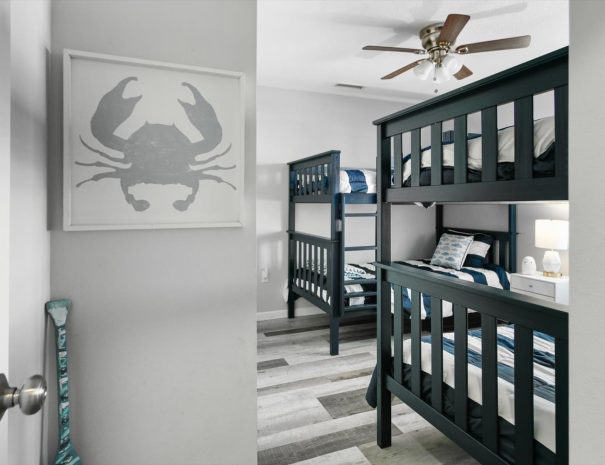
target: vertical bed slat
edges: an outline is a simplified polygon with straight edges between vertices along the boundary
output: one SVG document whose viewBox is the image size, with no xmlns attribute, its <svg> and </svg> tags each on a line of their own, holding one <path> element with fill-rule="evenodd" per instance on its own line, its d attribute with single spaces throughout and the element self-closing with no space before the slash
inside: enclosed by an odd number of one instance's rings
<svg viewBox="0 0 605 465">
<path fill-rule="evenodd" d="M 323 247 L 318 245 L 316 251 L 317 255 L 316 260 L 316 291 L 321 299 L 322 296 L 321 283 L 323 272 L 323 268 L 321 265 L 321 261 L 323 257 Z"/>
<path fill-rule="evenodd" d="M 455 423 L 466 432 L 468 429 L 468 342 L 467 338 L 468 332 L 468 326 L 467 309 L 459 304 L 453 304 L 454 322 L 454 331 L 455 385 Z"/>
<path fill-rule="evenodd" d="M 302 257 L 301 259 L 302 251 L 302 244 L 300 240 L 297 240 L 296 243 L 297 252 L 296 259 L 296 277 L 298 282 L 298 286 L 301 287 L 301 275 L 302 271 L 301 269 Z"/>
<path fill-rule="evenodd" d="M 555 88 L 554 92 L 555 120 L 555 176 L 560 177 L 567 177 L 568 171 L 568 86 L 566 85 L 561 87 Z"/>
<path fill-rule="evenodd" d="M 304 283 L 303 286 L 305 290 L 308 290 L 309 282 L 309 246 L 310 245 L 305 242 L 303 242 L 303 279 Z"/>
<path fill-rule="evenodd" d="M 482 435 L 483 444 L 491 450 L 497 453 L 498 449 L 498 404 L 497 363 L 497 333 L 496 318 L 486 314 L 481 314 L 481 321 L 482 337 L 481 335 L 482 355 Z"/>
<path fill-rule="evenodd" d="M 437 411 L 441 413 L 443 409 L 443 396 L 442 392 L 443 386 L 443 345 L 442 341 L 443 337 L 442 301 L 442 299 L 431 297 L 431 377 L 432 381 L 431 394 L 431 403 L 433 408 Z"/>
<path fill-rule="evenodd" d="M 402 161 L 403 157 L 402 140 L 402 134 L 399 134 L 393 137 L 394 143 L 394 152 L 393 156 L 394 160 L 394 180 L 393 187 L 398 188 L 402 187 L 403 182 L 402 175 Z"/>
<path fill-rule="evenodd" d="M 482 182 L 489 182 L 497 180 L 498 137 L 497 124 L 497 106 L 492 106 L 481 111 L 482 146 Z"/>
<path fill-rule="evenodd" d="M 515 167 L 515 179 L 528 179 L 533 177 L 534 140 L 533 139 L 534 130 L 533 115 L 533 96 L 531 95 L 515 100 L 514 105 Z"/>
<path fill-rule="evenodd" d="M 420 185 L 421 157 L 421 136 L 420 129 L 415 129 L 411 131 L 411 158 L 410 162 L 411 170 L 411 186 L 416 187 Z"/>
<path fill-rule="evenodd" d="M 467 182 L 468 161 L 467 150 L 467 115 L 461 115 L 463 116 L 456 117 L 454 121 L 454 184 L 462 184 Z"/>
<path fill-rule="evenodd" d="M 320 298 L 323 299 L 324 297 L 325 286 L 326 284 L 324 268 L 325 269 L 324 263 L 325 257 L 326 252 L 327 254 L 327 249 L 323 247 L 319 250 L 321 250 L 320 261 L 320 278 L 319 282 Z"/>
<path fill-rule="evenodd" d="M 443 158 L 442 154 L 443 150 L 442 143 L 442 122 L 438 122 L 431 125 L 431 186 L 442 185 L 442 168 Z"/>
<path fill-rule="evenodd" d="M 317 270 L 316 267 L 316 261 L 315 248 L 316 248 L 314 244 L 309 244 L 310 250 L 310 285 L 309 283 L 310 288 L 310 292 L 315 293 L 316 291 L 315 285 L 316 275 Z"/>
<path fill-rule="evenodd" d="M 569 378 L 569 355 L 568 340 L 561 338 L 555 338 L 555 420 L 556 434 L 556 465 L 563 465 L 569 463 L 569 436 L 568 432 L 569 418 L 569 396 L 568 392 Z"/>
<path fill-rule="evenodd" d="M 533 401 L 533 333 L 531 329 L 515 324 L 514 329 L 514 338 L 515 342 L 514 353 L 514 407 L 515 429 L 515 462 L 520 464 L 533 465 L 534 418 Z"/>
<path fill-rule="evenodd" d="M 411 389 L 413 394 L 420 397 L 421 393 L 421 308 L 421 297 L 419 292 L 411 289 L 411 365 L 412 369 L 411 376 Z"/>
<path fill-rule="evenodd" d="M 402 316 L 403 312 L 402 291 L 402 287 L 397 285 L 393 285 L 394 299 L 393 298 L 394 318 L 394 379 L 401 385 L 403 381 L 403 333 Z"/>
</svg>

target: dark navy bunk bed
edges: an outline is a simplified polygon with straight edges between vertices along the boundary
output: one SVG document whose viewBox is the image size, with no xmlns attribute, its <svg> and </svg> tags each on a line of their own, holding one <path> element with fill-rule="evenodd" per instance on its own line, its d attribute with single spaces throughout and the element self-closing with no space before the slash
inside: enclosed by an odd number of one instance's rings
<svg viewBox="0 0 605 465">
<path fill-rule="evenodd" d="M 302 297 L 328 314 L 330 319 L 330 355 L 337 355 L 339 348 L 339 327 L 341 318 L 354 312 L 376 311 L 376 283 L 374 270 L 364 270 L 364 264 L 347 264 L 345 258 L 348 251 L 373 251 L 376 260 L 375 236 L 372 244 L 363 246 L 345 246 L 346 217 L 366 217 L 376 221 L 377 212 L 355 213 L 346 213 L 346 205 L 376 204 L 375 184 L 368 190 L 362 179 L 359 186 L 352 185 L 351 192 L 341 192 L 341 180 L 340 151 L 333 150 L 288 163 L 289 169 L 288 263 L 288 318 L 295 318 L 295 297 Z M 330 204 L 330 238 L 322 237 L 296 231 L 295 212 L 297 203 L 317 203 Z M 348 173 L 361 170 L 341 170 Z"/>
<path fill-rule="evenodd" d="M 377 233 L 378 254 L 377 273 L 377 367 L 373 382 L 368 390 L 368 399 L 377 403 L 378 425 L 377 441 L 380 448 L 391 445 L 391 395 L 394 394 L 483 464 L 567 464 L 569 455 L 568 408 L 568 315 L 564 306 L 393 262 L 391 256 L 391 204 L 437 203 L 438 235 L 443 231 L 441 205 L 449 203 L 518 203 L 568 200 L 568 52 L 565 48 L 376 121 L 378 134 L 377 184 L 378 206 Z M 554 100 L 553 141 L 548 153 L 535 155 L 533 96 L 551 91 Z M 514 102 L 514 160 L 500 161 L 497 107 Z M 467 118 L 476 111 L 481 113 L 480 169 L 469 169 Z M 453 163 L 443 163 L 442 123 L 454 119 Z M 425 296 L 430 296 L 432 315 L 429 334 L 422 334 L 421 305 Z M 421 161 L 420 130 L 430 126 L 431 142 L 430 162 Z M 446 302 L 453 304 L 454 323 L 453 334 L 446 333 L 440 314 Z M 515 262 L 515 254 L 508 245 L 508 264 L 503 246 L 491 258 L 511 270 Z M 411 157 L 407 161 L 402 151 L 402 134 L 411 133 Z M 406 293 L 411 296 L 411 320 L 406 320 L 401 303 Z M 480 317 L 480 329 L 469 330 L 469 315 Z M 403 337 L 405 323 L 411 326 L 409 340 Z M 510 222 L 508 234 L 515 231 Z"/>
</svg>

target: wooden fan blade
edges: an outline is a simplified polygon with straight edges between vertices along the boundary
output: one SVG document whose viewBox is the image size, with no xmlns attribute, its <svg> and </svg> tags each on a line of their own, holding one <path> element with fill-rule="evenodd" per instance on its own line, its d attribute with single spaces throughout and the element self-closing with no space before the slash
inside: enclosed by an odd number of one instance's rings
<svg viewBox="0 0 605 465">
<path fill-rule="evenodd" d="M 400 52 L 409 53 L 422 54 L 427 53 L 422 49 L 402 48 L 398 47 L 382 46 L 378 46 L 368 45 L 362 48 L 364 50 L 383 51 Z"/>
<path fill-rule="evenodd" d="M 456 14 L 449 14 L 441 30 L 439 38 L 438 43 L 444 42 L 450 44 L 454 43 L 458 36 L 469 20 L 470 16 L 466 15 Z"/>
<path fill-rule="evenodd" d="M 456 73 L 453 75 L 456 79 L 460 80 L 470 76 L 474 73 L 468 68 L 464 64 L 461 69 Z"/>
<path fill-rule="evenodd" d="M 456 48 L 456 52 L 463 54 L 484 52 L 493 51 L 512 49 L 524 48 L 529 46 L 531 42 L 531 36 L 528 35 L 524 36 L 515 37 L 486 41 L 462 45 Z"/>
<path fill-rule="evenodd" d="M 391 73 L 382 77 L 383 80 L 391 79 L 403 73 L 416 67 L 422 60 L 418 60 L 394 71 Z"/>
</svg>

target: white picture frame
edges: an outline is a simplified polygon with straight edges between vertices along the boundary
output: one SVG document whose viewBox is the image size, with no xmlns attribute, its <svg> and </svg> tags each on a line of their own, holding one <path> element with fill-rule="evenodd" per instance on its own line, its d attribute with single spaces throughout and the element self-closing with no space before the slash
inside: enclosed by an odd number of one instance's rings
<svg viewBox="0 0 605 465">
<path fill-rule="evenodd" d="M 65 49 L 63 64 L 63 229 L 69 231 L 143 229 L 240 227 L 243 223 L 245 143 L 245 73 L 131 58 Z"/>
</svg>

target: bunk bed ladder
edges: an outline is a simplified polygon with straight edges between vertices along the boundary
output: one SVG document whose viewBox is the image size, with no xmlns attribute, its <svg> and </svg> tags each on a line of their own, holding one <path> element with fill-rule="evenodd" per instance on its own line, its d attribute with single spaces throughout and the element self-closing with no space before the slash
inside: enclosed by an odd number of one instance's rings
<svg viewBox="0 0 605 465">
<path fill-rule="evenodd" d="M 343 292 L 341 304 L 342 314 L 355 311 L 367 311 L 376 309 L 376 303 L 357 305 L 346 305 L 344 300 L 360 297 L 377 297 L 377 291 L 356 291 L 348 292 L 344 290 L 345 278 L 345 273 L 346 253 L 354 251 L 374 251 L 374 261 L 377 261 L 377 246 L 376 235 L 374 235 L 374 243 L 369 245 L 359 246 L 346 246 L 346 238 L 345 234 L 346 228 L 346 218 L 372 218 L 374 221 L 374 231 L 376 231 L 376 227 L 377 211 L 371 212 L 361 212 L 355 213 L 346 211 L 347 201 L 347 195 L 342 195 L 340 224 L 341 230 L 341 264 L 343 288 Z M 375 284 L 377 279 L 373 279 L 358 279 L 346 281 L 346 284 Z M 352 201 L 353 204 L 358 202 Z"/>
</svg>

